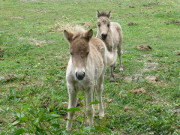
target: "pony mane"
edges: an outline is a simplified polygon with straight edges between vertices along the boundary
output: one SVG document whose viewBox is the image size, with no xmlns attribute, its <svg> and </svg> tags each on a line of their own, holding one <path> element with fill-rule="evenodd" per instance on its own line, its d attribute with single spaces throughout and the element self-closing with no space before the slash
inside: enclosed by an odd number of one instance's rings
<svg viewBox="0 0 180 135">
<path fill-rule="evenodd" d="M 73 39 L 77 38 L 78 37 L 83 37 L 86 31 L 85 30 L 82 26 L 75 26 L 72 31 L 73 35 Z"/>
<path fill-rule="evenodd" d="M 98 11 L 97 16 L 98 18 L 104 16 L 104 17 L 108 17 L 109 19 L 110 15 L 110 14 L 103 11 L 101 12 Z"/>
</svg>

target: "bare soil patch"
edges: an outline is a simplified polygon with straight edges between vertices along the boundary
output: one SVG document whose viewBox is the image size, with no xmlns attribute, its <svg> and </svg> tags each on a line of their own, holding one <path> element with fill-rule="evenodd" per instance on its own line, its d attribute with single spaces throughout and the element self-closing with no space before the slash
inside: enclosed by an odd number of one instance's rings
<svg viewBox="0 0 180 135">
<path fill-rule="evenodd" d="M 27 38 L 29 39 L 22 37 L 18 38 L 21 40 L 28 40 L 29 44 L 35 45 L 36 47 L 40 47 L 44 44 L 47 43 L 51 43 L 54 41 L 43 40 L 39 40 L 35 38 Z"/>
<path fill-rule="evenodd" d="M 153 83 L 157 82 L 154 80 L 156 80 L 156 76 L 146 76 L 146 79 L 151 82 Z"/>
<path fill-rule="evenodd" d="M 22 2 L 38 2 L 38 0 L 19 0 Z"/>
<path fill-rule="evenodd" d="M 10 18 L 14 20 L 15 19 L 20 19 L 21 20 L 25 18 L 21 16 L 16 16 L 18 17 L 12 17 Z"/>
<path fill-rule="evenodd" d="M 143 72 L 148 72 L 155 69 L 157 67 L 158 63 L 154 62 L 150 63 L 145 63 L 144 65 L 145 67 Z"/>
</svg>

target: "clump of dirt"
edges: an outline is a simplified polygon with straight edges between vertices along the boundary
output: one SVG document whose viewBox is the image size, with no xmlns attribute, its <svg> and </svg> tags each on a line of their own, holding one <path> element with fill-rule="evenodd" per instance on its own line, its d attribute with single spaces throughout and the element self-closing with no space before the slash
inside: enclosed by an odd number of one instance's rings
<svg viewBox="0 0 180 135">
<path fill-rule="evenodd" d="M 171 24 L 169 22 L 165 22 L 166 26 L 167 25 Z"/>
<path fill-rule="evenodd" d="M 152 7 L 147 7 L 147 9 L 152 9 Z"/>
<path fill-rule="evenodd" d="M 180 51 L 179 52 L 178 50 L 177 55 L 180 55 Z"/>
<path fill-rule="evenodd" d="M 151 51 L 152 49 L 152 47 L 148 45 L 147 46 L 143 45 L 140 45 L 136 46 L 136 49 L 141 50 Z"/>
<path fill-rule="evenodd" d="M 136 89 L 131 91 L 133 94 L 137 94 L 142 93 L 146 94 L 147 92 L 142 88 L 138 89 Z"/>
<path fill-rule="evenodd" d="M 180 24 L 180 21 L 178 20 L 174 20 L 170 23 L 176 24 Z"/>
<path fill-rule="evenodd" d="M 125 13 L 125 15 L 133 15 L 135 14 L 128 12 L 130 13 Z"/>
<path fill-rule="evenodd" d="M 26 123 L 20 123 L 16 125 L 16 126 L 20 128 L 21 127 L 25 127 L 26 125 Z"/>
<path fill-rule="evenodd" d="M 124 106 L 124 111 L 126 112 L 132 109 L 131 108 L 131 107 L 126 106 L 125 108 Z"/>
<path fill-rule="evenodd" d="M 3 55 L 4 50 L 0 48 L 0 60 L 4 60 Z"/>
<path fill-rule="evenodd" d="M 0 119 L 0 123 L 1 125 L 4 121 L 5 120 Z"/>
<path fill-rule="evenodd" d="M 166 25 L 173 24 L 175 24 L 180 25 L 180 21 L 178 20 L 174 20 L 170 22 L 165 22 Z"/>
<path fill-rule="evenodd" d="M 160 77 L 159 79 L 159 76 L 156 76 L 155 80 L 156 82 L 159 81 Z"/>
<path fill-rule="evenodd" d="M 130 5 L 129 8 L 135 8 L 135 6 L 134 5 Z"/>
<path fill-rule="evenodd" d="M 5 76 L 5 81 L 10 82 L 8 81 L 12 81 L 16 79 L 17 79 L 17 75 L 13 74 L 7 74 L 9 75 Z"/>
<path fill-rule="evenodd" d="M 130 26 L 137 25 L 137 23 L 131 22 L 130 22 L 126 25 Z"/>
<path fill-rule="evenodd" d="M 4 50 L 0 48 L 0 53 L 4 52 Z"/>
</svg>

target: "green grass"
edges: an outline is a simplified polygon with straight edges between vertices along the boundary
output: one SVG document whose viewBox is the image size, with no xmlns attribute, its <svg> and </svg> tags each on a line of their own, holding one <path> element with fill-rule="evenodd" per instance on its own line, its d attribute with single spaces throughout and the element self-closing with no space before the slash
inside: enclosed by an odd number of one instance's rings
<svg viewBox="0 0 180 135">
<path fill-rule="evenodd" d="M 76 114 L 77 119 L 74 123 L 72 134 L 89 134 L 90 130 L 98 134 L 172 134 L 176 135 L 180 133 L 180 83 L 179 79 L 180 69 L 179 62 L 180 58 L 177 54 L 180 50 L 180 23 L 173 23 L 174 20 L 180 20 L 180 4 L 179 0 L 162 0 L 145 0 L 127 1 L 121 0 L 105 1 L 85 0 L 87 1 L 39 0 L 35 1 L 31 0 L 0 0 L 0 7 L 1 11 L 0 18 L 0 48 L 5 51 L 0 53 L 5 60 L 0 60 L 0 134 L 19 134 L 23 133 L 38 134 L 66 134 L 65 130 L 67 109 L 68 96 L 65 77 L 66 68 L 69 56 L 68 44 L 63 37 L 62 30 L 67 26 L 83 25 L 88 26 L 94 30 L 94 36 L 96 33 L 96 10 L 112 11 L 112 15 L 111 20 L 120 23 L 123 29 L 123 47 L 124 53 L 122 59 L 124 69 L 124 73 L 119 73 L 117 64 L 115 74 L 116 83 L 109 83 L 109 66 L 106 72 L 104 84 L 103 101 L 105 105 L 105 118 L 101 120 L 95 117 L 95 128 L 83 128 L 81 123 L 84 121 L 84 101 L 83 94 L 79 96 L 82 100 L 80 106 L 82 110 Z M 137 45 L 150 45 L 153 51 L 143 51 L 135 49 Z M 136 23 L 136 25 L 128 26 L 130 22 Z M 7 80 L 7 75 L 15 75 Z M 135 8 L 129 8 L 132 4 Z M 159 78 L 157 82 L 153 79 Z"/>
</svg>

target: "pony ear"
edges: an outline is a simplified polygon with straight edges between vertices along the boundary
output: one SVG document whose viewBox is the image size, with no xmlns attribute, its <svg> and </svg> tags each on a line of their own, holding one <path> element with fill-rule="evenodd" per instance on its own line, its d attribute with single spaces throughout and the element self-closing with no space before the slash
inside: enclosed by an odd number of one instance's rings
<svg viewBox="0 0 180 135">
<path fill-rule="evenodd" d="M 64 31 L 64 37 L 68 40 L 66 41 L 71 42 L 73 37 L 73 34 L 72 33 L 65 30 Z"/>
<path fill-rule="evenodd" d="M 97 19 L 99 17 L 99 13 L 101 12 L 97 11 L 96 13 Z"/>
<path fill-rule="evenodd" d="M 85 37 L 88 41 L 92 38 L 93 34 L 93 30 L 91 29 L 85 33 Z"/>
<path fill-rule="evenodd" d="M 111 11 L 109 11 L 108 15 L 108 19 L 110 17 Z"/>
</svg>

